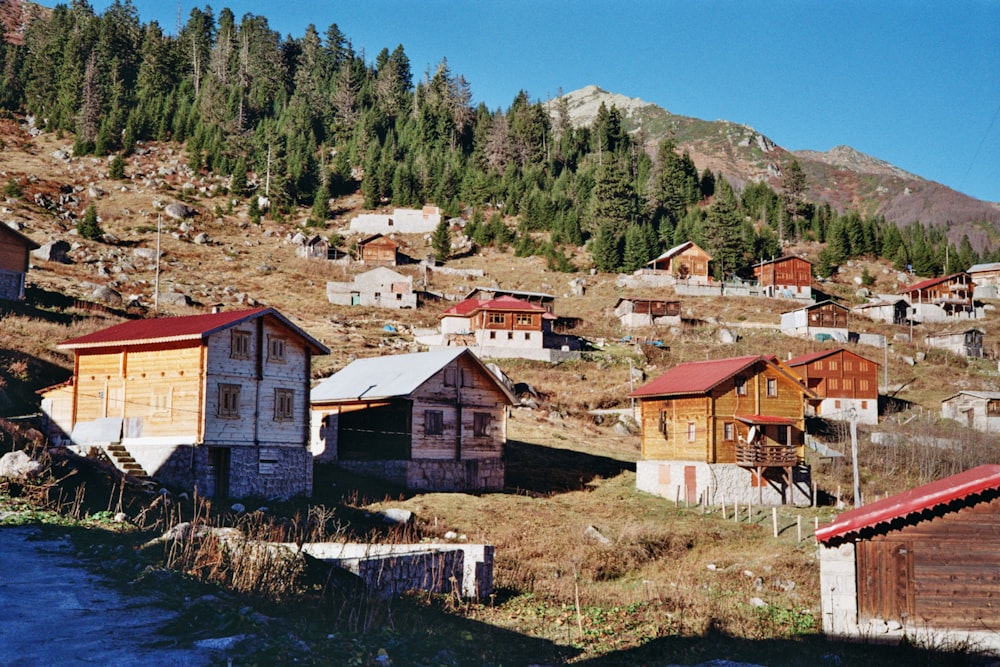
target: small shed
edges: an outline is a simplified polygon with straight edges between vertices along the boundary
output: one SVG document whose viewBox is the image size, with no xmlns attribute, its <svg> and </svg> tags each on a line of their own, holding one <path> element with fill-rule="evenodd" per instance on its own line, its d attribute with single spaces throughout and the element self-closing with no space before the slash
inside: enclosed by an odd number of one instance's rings
<svg viewBox="0 0 1000 667">
<path fill-rule="evenodd" d="M 389 237 L 379 234 L 362 239 L 358 244 L 359 259 L 365 264 L 373 265 L 394 266 L 398 263 L 398 254 L 399 244 Z"/>
<path fill-rule="evenodd" d="M 846 512 L 816 531 L 819 549 L 823 630 L 830 637 L 880 642 L 908 640 L 928 641 L 936 645 L 966 645 L 974 651 L 1000 652 L 1000 619 L 996 611 L 1000 595 L 1000 471 L 1000 465 L 983 465 Z"/>
<path fill-rule="evenodd" d="M 890 324 L 903 325 L 907 323 L 910 312 L 910 304 L 904 297 L 896 295 L 878 295 L 868 302 L 854 307 L 852 311 L 871 320 L 884 322 Z"/>
<path fill-rule="evenodd" d="M 29 269 L 29 254 L 40 247 L 36 242 L 5 224 L 0 223 L 0 300 L 15 301 L 22 300 L 25 295 L 26 276 Z"/>
<path fill-rule="evenodd" d="M 1000 392 L 990 391 L 961 391 L 942 400 L 941 407 L 941 417 L 958 421 L 969 428 L 989 433 L 1000 433 Z"/>
<path fill-rule="evenodd" d="M 943 331 L 925 336 L 925 343 L 928 347 L 945 350 L 961 356 L 980 358 L 984 356 L 984 331 L 976 328 Z"/>
<path fill-rule="evenodd" d="M 331 281 L 327 282 L 327 297 L 331 304 L 349 306 L 369 306 L 394 309 L 416 308 L 418 304 L 418 295 L 413 289 L 413 276 L 404 275 L 385 267 L 377 267 L 369 271 L 355 276 L 352 282 L 343 282 Z"/>
</svg>

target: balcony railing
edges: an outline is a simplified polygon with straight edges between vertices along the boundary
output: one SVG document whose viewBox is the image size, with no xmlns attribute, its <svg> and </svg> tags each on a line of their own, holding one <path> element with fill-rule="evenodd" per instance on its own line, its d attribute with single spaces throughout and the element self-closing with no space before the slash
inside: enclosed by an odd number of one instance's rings
<svg viewBox="0 0 1000 667">
<path fill-rule="evenodd" d="M 739 442 L 736 448 L 736 461 L 738 465 L 752 467 L 789 467 L 798 465 L 800 461 L 798 454 L 797 447 L 793 446 L 777 444 L 767 444 Z"/>
</svg>

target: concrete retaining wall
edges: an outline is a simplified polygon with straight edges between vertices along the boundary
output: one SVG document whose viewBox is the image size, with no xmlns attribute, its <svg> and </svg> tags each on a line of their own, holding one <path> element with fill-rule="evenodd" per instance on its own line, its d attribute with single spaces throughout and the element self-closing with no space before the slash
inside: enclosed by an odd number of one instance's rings
<svg viewBox="0 0 1000 667">
<path fill-rule="evenodd" d="M 422 590 L 435 593 L 449 593 L 456 591 L 464 597 L 472 599 L 488 597 L 493 591 L 494 546 L 482 544 L 375 544 L 353 543 L 307 543 L 302 546 L 302 551 L 312 557 L 344 568 L 360 577 L 369 590 L 380 597 L 388 597 L 411 590 Z"/>
<path fill-rule="evenodd" d="M 436 492 L 475 491 L 499 491 L 504 488 L 505 474 L 505 465 L 502 459 L 471 459 L 458 461 L 452 460 L 419 459 L 410 461 L 397 460 L 383 461 L 362 461 L 340 460 L 336 464 L 346 470 L 362 475 L 386 480 L 414 490 L 432 490 Z"/>
</svg>

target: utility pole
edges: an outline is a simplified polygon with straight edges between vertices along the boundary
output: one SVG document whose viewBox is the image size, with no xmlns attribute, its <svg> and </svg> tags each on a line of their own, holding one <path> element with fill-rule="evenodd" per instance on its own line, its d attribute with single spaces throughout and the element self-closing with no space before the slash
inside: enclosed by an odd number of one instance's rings
<svg viewBox="0 0 1000 667">
<path fill-rule="evenodd" d="M 161 226 L 162 215 L 158 215 L 157 229 L 156 257 L 154 287 L 154 311 L 158 311 L 159 278 L 160 272 L 160 248 Z"/>
<path fill-rule="evenodd" d="M 858 454 L 857 425 L 858 417 L 856 408 L 851 407 L 849 411 L 850 419 L 850 432 L 852 453 L 853 473 L 853 482 L 854 504 L 855 508 L 860 507 L 862 504 L 860 488 Z"/>
</svg>

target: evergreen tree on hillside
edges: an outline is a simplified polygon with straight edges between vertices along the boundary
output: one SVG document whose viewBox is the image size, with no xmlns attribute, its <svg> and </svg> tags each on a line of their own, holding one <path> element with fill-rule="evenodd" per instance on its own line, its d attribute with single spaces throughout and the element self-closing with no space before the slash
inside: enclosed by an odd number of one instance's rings
<svg viewBox="0 0 1000 667">
<path fill-rule="evenodd" d="M 437 262 L 443 264 L 450 258 L 451 250 L 451 233 L 448 222 L 443 218 L 437 225 L 432 235 L 431 242 Z"/>
<path fill-rule="evenodd" d="M 735 194 L 727 181 L 720 179 L 714 202 L 707 210 L 701 234 L 704 240 L 704 249 L 712 255 L 717 279 L 723 279 L 745 266 L 752 257 L 752 248 L 747 247 L 742 228 L 743 221 L 738 210 Z"/>
<path fill-rule="evenodd" d="M 103 236 L 104 232 L 100 226 L 96 207 L 92 201 L 88 206 L 83 217 L 77 222 L 76 229 L 80 236 L 89 240 L 101 240 Z"/>
</svg>

